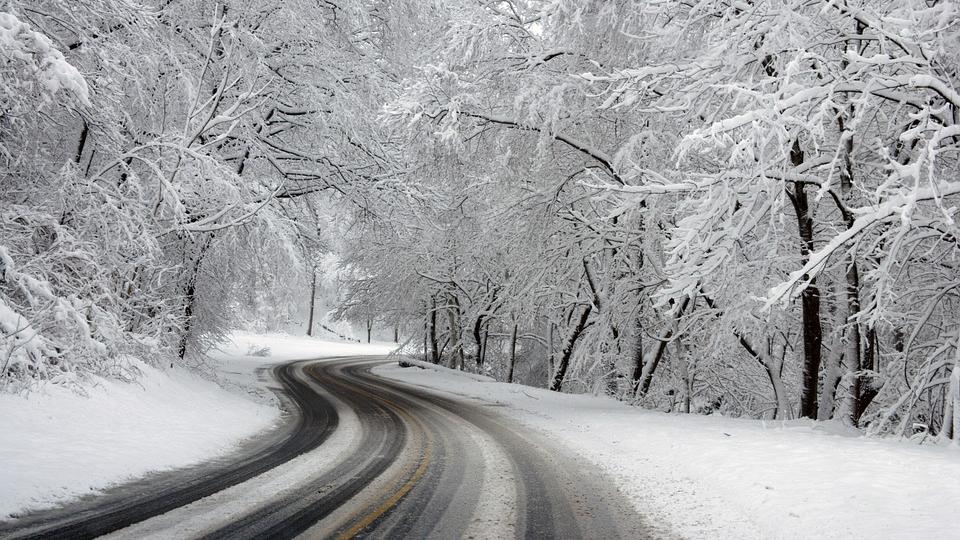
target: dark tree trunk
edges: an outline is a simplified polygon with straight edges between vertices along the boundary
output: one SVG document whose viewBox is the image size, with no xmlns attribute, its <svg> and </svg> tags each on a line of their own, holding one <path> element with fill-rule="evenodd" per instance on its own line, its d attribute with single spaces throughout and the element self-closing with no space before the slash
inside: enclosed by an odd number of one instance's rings
<svg viewBox="0 0 960 540">
<path fill-rule="evenodd" d="M 372 325 L 373 327 L 372 319 L 368 318 L 366 321 L 366 341 L 368 344 L 371 343 Z"/>
<path fill-rule="evenodd" d="M 212 242 L 214 235 L 210 234 L 204 241 L 200 247 L 196 256 L 189 274 L 184 294 L 184 325 L 178 348 L 178 356 L 181 361 L 185 359 L 190 335 L 193 330 L 193 323 L 195 308 L 197 285 L 200 270 L 204 257 Z"/>
<path fill-rule="evenodd" d="M 644 362 L 643 339 L 643 326 L 641 318 L 638 316 L 636 321 L 635 328 L 636 335 L 635 339 L 634 360 L 634 369 L 631 377 L 632 387 L 635 392 L 639 385 L 641 379 Z"/>
<path fill-rule="evenodd" d="M 89 132 L 89 128 L 88 124 L 85 119 L 82 119 L 82 127 L 77 147 L 75 152 L 74 161 L 78 166 L 80 162 L 85 148 L 88 137 Z"/>
<path fill-rule="evenodd" d="M 547 382 L 548 386 L 552 382 L 552 378 L 555 366 L 554 361 L 554 342 L 555 326 L 552 321 L 548 321 L 547 335 L 546 360 L 548 367 L 548 371 L 549 377 Z"/>
<path fill-rule="evenodd" d="M 556 363 L 556 368 L 549 390 L 560 391 L 565 378 L 574 349 L 577 341 L 588 325 L 588 320 L 593 308 L 593 304 L 587 304 L 571 332 L 566 341 L 560 357 Z"/>
<path fill-rule="evenodd" d="M 431 306 L 428 319 L 428 335 L 431 357 L 430 361 L 434 364 L 439 364 L 440 361 L 439 354 L 437 332 L 436 328 L 437 324 L 436 303 L 436 298 L 434 295 L 431 299 Z"/>
<path fill-rule="evenodd" d="M 308 326 L 307 331 L 307 336 L 313 336 L 314 321 L 315 313 L 316 287 L 317 283 L 316 268 L 314 268 L 312 275 L 311 291 Z"/>
<path fill-rule="evenodd" d="M 646 395 L 651 385 L 653 376 L 664 354 L 668 340 L 673 336 L 672 330 L 668 330 L 658 341 L 657 345 L 650 359 L 643 366 L 647 369 L 642 369 L 639 383 L 636 390 L 635 395 L 640 396 Z"/>
<path fill-rule="evenodd" d="M 820 294 L 816 284 L 816 279 L 812 278 L 801 294 L 801 308 L 804 360 L 801 393 L 800 416 L 816 419 L 818 410 L 818 387 L 822 350 L 822 328 L 820 316 Z M 802 183 L 796 182 L 791 197 L 797 216 L 801 255 L 801 264 L 806 264 L 814 247 L 813 236 L 813 221 L 809 205 L 809 200 Z M 791 152 L 791 160 L 795 167 L 801 165 L 805 159 L 798 143 L 795 139 Z"/>
<path fill-rule="evenodd" d="M 509 366 L 507 378 L 507 383 L 512 383 L 514 377 L 516 358 L 516 348 L 518 329 L 518 325 L 515 323 L 512 328 L 510 340 L 509 357 Z"/>
<path fill-rule="evenodd" d="M 483 332 L 482 348 L 484 361 L 485 362 L 486 355 L 488 350 L 489 328 L 485 328 Z"/>
<path fill-rule="evenodd" d="M 857 265 L 851 254 L 845 275 L 846 281 L 845 293 L 847 305 L 847 329 L 845 353 L 850 369 L 856 371 L 851 389 L 853 405 L 850 409 L 850 415 L 849 422 L 854 426 L 858 425 L 859 418 L 865 408 L 864 399 L 863 371 L 871 366 L 864 366 L 864 357 L 862 353 L 860 326 L 855 318 L 861 309 L 859 294 L 859 274 Z"/>
<path fill-rule="evenodd" d="M 864 352 L 865 355 L 864 364 L 868 366 L 873 370 L 879 372 L 880 370 L 879 359 L 877 353 L 878 345 L 878 341 L 876 329 L 870 326 L 867 331 L 867 337 Z"/>
<path fill-rule="evenodd" d="M 477 317 L 473 326 L 472 333 L 476 346 L 476 355 L 475 360 L 478 370 L 482 368 L 485 360 L 484 355 L 485 356 L 483 334 L 483 326 L 484 316 L 481 315 Z"/>
<path fill-rule="evenodd" d="M 181 361 L 185 359 L 190 334 L 192 330 L 192 325 L 194 313 L 194 305 L 196 293 L 196 277 L 195 273 L 188 282 L 185 292 L 184 321 L 184 325 L 178 348 L 178 356 Z M 199 260 L 198 262 L 196 266 L 199 266 Z"/>
</svg>

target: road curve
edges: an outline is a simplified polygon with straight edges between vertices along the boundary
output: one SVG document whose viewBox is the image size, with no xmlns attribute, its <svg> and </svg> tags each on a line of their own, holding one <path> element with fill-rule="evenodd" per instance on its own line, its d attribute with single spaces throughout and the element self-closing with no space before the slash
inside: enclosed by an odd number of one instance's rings
<svg viewBox="0 0 960 540">
<path fill-rule="evenodd" d="M 323 443 L 338 426 L 338 415 L 327 399 L 320 395 L 306 382 L 297 376 L 297 364 L 291 363 L 274 367 L 271 374 L 284 388 L 279 394 L 288 420 L 277 428 L 245 446 L 238 452 L 221 460 L 186 469 L 154 475 L 144 480 L 117 487 L 100 496 L 86 498 L 61 508 L 31 513 L 11 523 L 0 525 L 0 538 L 57 538 L 72 539 L 95 538 L 172 510 L 257 476 Z"/>
<path fill-rule="evenodd" d="M 297 418 L 267 443 L 246 451 L 240 463 L 202 468 L 192 481 L 182 482 L 176 487 L 139 484 L 150 493 L 134 497 L 112 494 L 76 512 L 68 508 L 52 518 L 41 513 L 21 521 L 11 537 L 91 537 L 115 531 L 115 537 L 276 538 L 308 537 L 313 538 L 644 538 L 668 536 L 648 526 L 599 471 L 542 436 L 518 425 L 492 404 L 458 399 L 372 375 L 369 368 L 388 360 L 362 357 L 299 362 L 277 367 L 274 372 L 286 391 Z M 190 521 L 188 509 L 206 502 L 216 511 L 218 499 L 247 491 L 261 497 L 238 513 L 191 529 L 177 527 Z M 297 477 L 282 489 L 253 477 L 272 469 L 286 469 Z M 12 533 L 0 528 L 0 537 Z"/>
</svg>

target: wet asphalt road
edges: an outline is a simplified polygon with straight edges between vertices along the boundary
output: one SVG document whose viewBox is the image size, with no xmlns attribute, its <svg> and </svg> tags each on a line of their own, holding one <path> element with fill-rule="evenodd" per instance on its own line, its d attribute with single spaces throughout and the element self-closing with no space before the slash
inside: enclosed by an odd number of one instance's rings
<svg viewBox="0 0 960 540">
<path fill-rule="evenodd" d="M 362 357 L 293 362 L 276 367 L 272 374 L 282 384 L 281 398 L 289 413 L 283 426 L 253 441 L 233 456 L 186 470 L 163 473 L 60 509 L 32 514 L 0 527 L 0 538 L 92 538 L 110 533 L 116 538 L 350 538 L 656 538 L 669 536 L 648 526 L 599 471 L 543 436 L 521 426 L 493 404 L 442 396 L 425 389 L 377 377 L 369 369 L 386 360 Z"/>
</svg>

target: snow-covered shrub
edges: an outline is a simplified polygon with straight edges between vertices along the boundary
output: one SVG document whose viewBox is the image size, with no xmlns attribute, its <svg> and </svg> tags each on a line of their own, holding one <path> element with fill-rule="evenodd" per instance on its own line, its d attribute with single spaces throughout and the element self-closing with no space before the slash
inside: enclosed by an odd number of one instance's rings
<svg viewBox="0 0 960 540">
<path fill-rule="evenodd" d="M 0 12 L 0 55 L 4 60 L 0 72 L 0 109 L 5 116 L 17 117 L 32 112 L 35 108 L 48 104 L 58 97 L 58 92 L 65 91 L 81 104 L 90 105 L 87 82 L 77 68 L 69 63 L 48 37 L 32 28 L 12 13 Z"/>
<path fill-rule="evenodd" d="M 253 343 L 248 345 L 247 356 L 262 357 L 269 357 L 271 353 L 271 348 L 268 346 L 264 346 Z"/>
</svg>

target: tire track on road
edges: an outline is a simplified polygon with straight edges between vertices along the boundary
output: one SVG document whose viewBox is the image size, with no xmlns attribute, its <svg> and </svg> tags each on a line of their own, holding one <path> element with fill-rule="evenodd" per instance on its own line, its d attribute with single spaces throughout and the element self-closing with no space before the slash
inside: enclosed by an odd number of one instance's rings
<svg viewBox="0 0 960 540">
<path fill-rule="evenodd" d="M 9 527 L 0 526 L 0 537 L 14 539 L 42 538 L 47 539 L 86 539 L 98 537 L 170 511 L 251 479 L 321 445 L 338 426 L 338 415 L 331 403 L 295 375 L 299 363 L 290 363 L 274 367 L 275 378 L 283 385 L 282 401 L 291 409 L 292 424 L 280 427 L 262 440 L 252 452 L 242 453 L 225 465 L 207 465 L 162 474 L 146 480 L 121 486 L 89 501 L 81 501 L 61 508 L 29 514 L 11 523 Z"/>
</svg>

